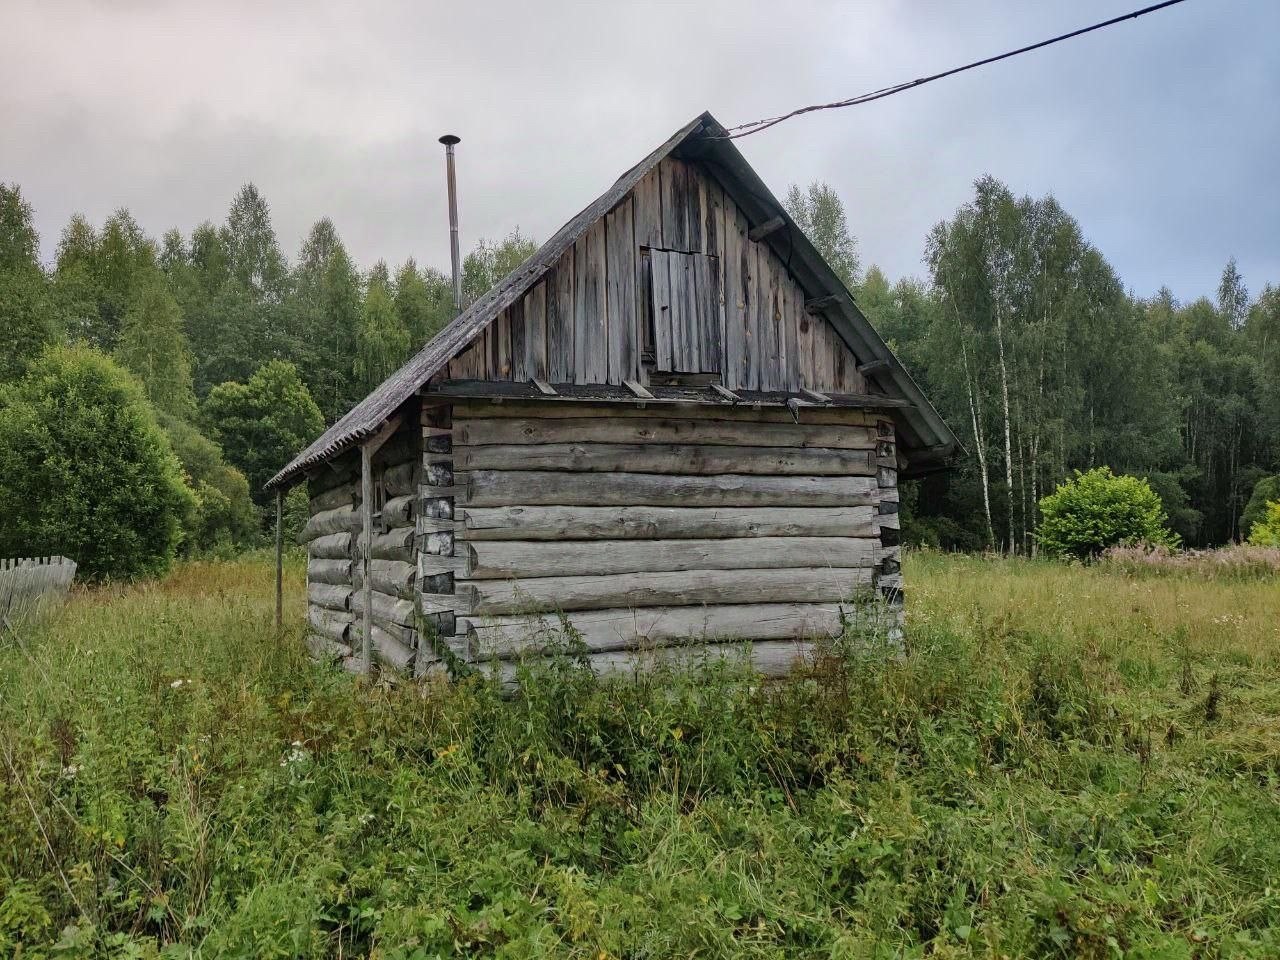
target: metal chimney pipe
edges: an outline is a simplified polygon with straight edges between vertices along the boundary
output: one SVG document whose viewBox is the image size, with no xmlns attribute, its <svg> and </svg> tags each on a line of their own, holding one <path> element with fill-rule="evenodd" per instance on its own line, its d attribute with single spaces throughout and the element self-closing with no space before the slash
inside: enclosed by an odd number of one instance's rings
<svg viewBox="0 0 1280 960">
<path fill-rule="evenodd" d="M 460 137 L 450 134 L 439 137 L 439 142 L 445 146 L 446 154 L 448 201 L 452 275 L 454 296 L 455 316 L 462 311 L 462 295 L 458 216 L 455 168 L 455 155 L 454 146 L 460 142 Z"/>
</svg>

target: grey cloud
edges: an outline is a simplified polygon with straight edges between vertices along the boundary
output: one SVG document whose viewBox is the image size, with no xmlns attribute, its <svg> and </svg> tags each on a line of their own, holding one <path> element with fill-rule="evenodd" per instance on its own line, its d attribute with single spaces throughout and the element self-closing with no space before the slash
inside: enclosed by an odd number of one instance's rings
<svg viewBox="0 0 1280 960">
<path fill-rule="evenodd" d="M 336 3 L 50 3 L 21 0 L 0 12 L 0 178 L 19 182 L 35 207 L 47 259 L 68 216 L 80 210 L 96 221 L 126 205 L 152 234 L 222 218 L 238 185 L 253 179 L 271 202 L 281 243 L 292 254 L 315 218 L 329 215 L 358 260 L 448 262 L 438 134 L 459 133 L 463 243 L 520 228 L 542 239 L 675 128 L 706 107 L 728 124 L 902 80 L 1119 12 L 1127 4 L 1098 0 L 1057 6 L 1014 2 L 754 3 Z M 775 192 L 820 177 L 844 195 L 866 262 L 877 262 L 892 276 L 920 272 L 925 233 L 967 198 L 974 178 L 990 171 L 1019 192 L 1055 194 L 1132 288 L 1144 295 L 1167 283 L 1181 298 L 1212 292 L 1223 262 L 1234 253 L 1252 287 L 1280 280 L 1280 187 L 1273 172 L 1280 139 L 1280 60 L 1273 52 L 1280 5 L 1193 0 L 1168 11 L 1059 47 L 863 107 L 802 118 L 740 143 Z"/>
</svg>

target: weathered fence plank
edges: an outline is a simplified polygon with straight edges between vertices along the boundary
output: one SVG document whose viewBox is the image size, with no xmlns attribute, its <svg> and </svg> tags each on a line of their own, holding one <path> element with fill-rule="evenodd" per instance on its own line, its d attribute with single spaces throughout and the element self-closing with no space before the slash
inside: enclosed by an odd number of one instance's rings
<svg viewBox="0 0 1280 960">
<path fill-rule="evenodd" d="M 39 614 L 41 610 L 63 602 L 75 577 L 77 566 L 73 560 L 59 556 L 30 558 L 13 558 L 0 560 L 0 620 L 11 623 Z"/>
</svg>

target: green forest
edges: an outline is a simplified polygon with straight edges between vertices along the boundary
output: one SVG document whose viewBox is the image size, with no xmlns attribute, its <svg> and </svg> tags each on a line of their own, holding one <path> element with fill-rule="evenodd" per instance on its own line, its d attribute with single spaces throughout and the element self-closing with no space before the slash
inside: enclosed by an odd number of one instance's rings
<svg viewBox="0 0 1280 960">
<path fill-rule="evenodd" d="M 318 219 L 291 260 L 274 231 L 267 201 L 251 183 L 236 193 L 223 220 L 151 237 L 124 208 L 97 225 L 78 215 L 64 227 L 51 262 L 43 262 L 32 209 L 17 185 L 0 185 L 0 324 L 10 348 L 1 357 L 0 501 L 11 521 L 0 534 L 0 554 L 56 553 L 97 507 L 83 491 L 57 489 L 67 504 L 53 511 L 32 505 L 49 497 L 59 458 L 99 457 L 98 489 L 113 482 L 113 444 L 136 443 L 141 461 L 154 460 L 147 515 L 135 501 L 114 506 L 154 542 L 136 565 L 119 562 L 137 545 L 119 544 L 112 575 L 149 573 L 174 555 L 232 552 L 261 538 L 266 516 L 262 485 L 284 463 L 433 336 L 452 315 L 451 283 L 441 270 L 416 263 L 356 265 L 329 218 Z M 1190 303 L 1177 302 L 1166 288 L 1147 300 L 1133 295 L 1075 220 L 1052 198 L 1019 197 L 993 177 L 975 182 L 972 198 L 924 237 L 924 276 L 894 279 L 862 263 L 842 199 L 825 183 L 790 189 L 787 206 L 963 441 L 956 468 L 907 485 L 907 542 L 954 549 L 1034 553 L 1039 500 L 1076 471 L 1101 466 L 1148 479 L 1184 545 L 1205 546 L 1239 540 L 1280 488 L 1280 291 L 1268 283 L 1254 296 L 1230 259 L 1217 289 Z M 473 300 L 536 249 L 516 228 L 502 241 L 482 241 L 464 258 L 464 299 Z M 68 402 L 106 411 L 71 441 L 46 429 L 48 411 Z M 306 510 L 299 495 L 288 506 L 295 519 Z"/>
</svg>

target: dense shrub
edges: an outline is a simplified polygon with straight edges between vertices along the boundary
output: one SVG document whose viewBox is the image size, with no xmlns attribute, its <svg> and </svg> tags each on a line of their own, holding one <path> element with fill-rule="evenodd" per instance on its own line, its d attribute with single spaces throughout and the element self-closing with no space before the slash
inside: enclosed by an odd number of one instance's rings
<svg viewBox="0 0 1280 960">
<path fill-rule="evenodd" d="M 183 552 L 190 555 L 211 553 L 226 554 L 252 545 L 260 534 L 260 518 L 251 498 L 247 479 L 240 471 L 225 462 L 220 448 L 190 424 L 175 417 L 159 414 L 159 420 L 184 470 L 188 484 L 194 494 L 193 510 L 184 520 Z"/>
<path fill-rule="evenodd" d="M 1042 519 L 1037 535 L 1040 546 L 1050 556 L 1089 561 L 1108 547 L 1118 544 L 1141 544 L 1177 546 L 1177 537 L 1169 530 L 1168 520 L 1160 499 L 1145 480 L 1130 476 L 1115 476 L 1108 467 L 1099 467 L 1084 473 L 1079 472 L 1039 502 Z"/>
<path fill-rule="evenodd" d="M 24 379 L 0 391 L 0 555 L 66 555 L 77 561 L 81 575 L 91 579 L 132 578 L 161 573 L 168 567 L 181 536 L 180 520 L 192 510 L 192 495 L 183 482 L 177 459 L 136 382 L 109 358 L 89 348 L 53 348 L 32 364 Z"/>
<path fill-rule="evenodd" d="M 1265 514 L 1251 526 L 1249 534 L 1249 543 L 1255 546 L 1266 547 L 1280 547 L 1280 501 L 1267 502 Z"/>
<path fill-rule="evenodd" d="M 1280 502 L 1280 475 L 1262 477 L 1255 485 L 1240 518 L 1240 530 L 1243 535 L 1249 536 L 1255 524 L 1265 520 L 1268 510 L 1268 504 L 1272 502 Z"/>
<path fill-rule="evenodd" d="M 323 429 L 324 421 L 320 411 L 294 365 L 276 360 L 264 364 L 244 383 L 226 382 L 212 389 L 203 406 L 203 415 L 211 436 L 220 444 L 228 459 L 246 475 L 254 501 L 264 505 L 270 498 L 262 488 L 268 480 Z"/>
<path fill-rule="evenodd" d="M 298 543 L 298 539 L 303 529 L 310 517 L 310 504 L 306 484 L 299 484 L 289 489 L 285 496 L 283 506 L 283 537 L 285 545 L 293 545 Z"/>
</svg>

